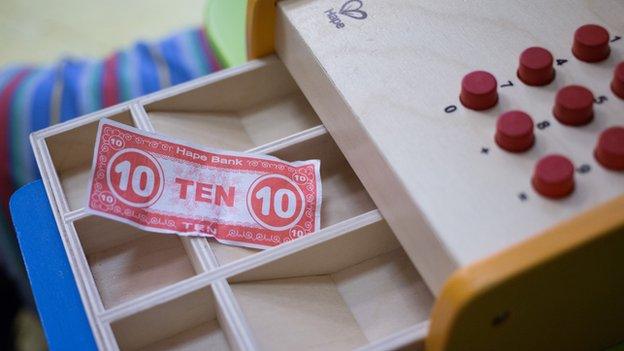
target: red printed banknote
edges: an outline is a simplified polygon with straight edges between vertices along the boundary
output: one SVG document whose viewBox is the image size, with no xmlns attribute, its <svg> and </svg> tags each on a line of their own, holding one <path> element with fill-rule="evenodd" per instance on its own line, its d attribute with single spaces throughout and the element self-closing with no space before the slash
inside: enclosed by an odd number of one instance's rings
<svg viewBox="0 0 624 351">
<path fill-rule="evenodd" d="M 143 131 L 108 120 L 102 120 L 99 126 L 89 187 L 88 212 L 123 222 L 148 231 L 212 237 L 223 243 L 256 248 L 271 247 L 314 232 L 320 228 L 321 185 L 319 160 L 286 162 L 270 156 L 213 150 L 180 142 L 167 137 Z"/>
</svg>

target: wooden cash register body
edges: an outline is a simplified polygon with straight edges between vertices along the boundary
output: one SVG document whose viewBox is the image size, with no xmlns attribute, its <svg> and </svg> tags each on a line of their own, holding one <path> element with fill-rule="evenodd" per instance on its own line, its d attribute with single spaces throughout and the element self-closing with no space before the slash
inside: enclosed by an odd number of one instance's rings
<svg viewBox="0 0 624 351">
<path fill-rule="evenodd" d="M 308 350 L 422 348 L 428 334 L 430 350 L 495 348 L 510 340 L 518 341 L 505 349 L 538 349 L 544 340 L 571 348 L 603 347 L 624 338 L 617 327 L 624 315 L 624 302 L 615 297 L 624 290 L 622 273 L 612 268 L 622 264 L 624 214 L 624 173 L 606 171 L 593 159 L 592 150 L 601 129 L 624 122 L 624 102 L 609 92 L 609 81 L 615 63 L 624 59 L 624 40 L 614 42 L 610 59 L 594 66 L 576 61 L 569 52 L 574 28 L 586 23 L 600 23 L 615 35 L 624 33 L 624 4 L 617 1 L 517 2 L 401 1 L 362 1 L 360 18 L 339 15 L 343 27 L 329 21 L 328 10 L 338 11 L 346 0 L 298 0 L 278 2 L 251 2 L 270 12 L 276 54 L 34 133 L 31 141 L 98 346 L 103 349 Z M 287 160 L 320 159 L 323 185 L 322 229 L 315 234 L 264 252 L 219 244 L 215 240 L 148 233 L 85 213 L 86 190 L 97 124 L 102 117 L 211 147 L 268 154 Z M 592 172 L 577 175 L 577 189 L 571 197 L 558 201 L 543 199 L 529 185 L 533 166 L 540 156 L 553 152 L 564 153 L 578 165 L 589 164 Z M 549 120 L 553 127 L 537 132 L 537 145 L 524 155 L 503 152 L 492 142 L 496 116 L 508 109 L 523 109 L 539 120 Z M 609 100 L 596 107 L 596 120 L 584 128 L 562 127 L 550 113 L 557 88 L 573 83 L 582 83 Z M 514 86 L 500 88 L 500 104 L 485 113 L 467 110 L 457 101 L 462 75 L 477 68 L 491 71 L 502 84 L 510 80 Z M 556 57 L 570 60 L 558 69 L 555 82 L 544 88 L 525 87 L 515 76 L 518 55 L 524 48 L 537 45 L 549 48 Z M 585 326 L 602 322 L 606 327 L 589 338 Z M 567 333 L 535 334 L 558 325 Z M 267 48 L 254 41 L 249 47 L 257 53 Z M 569 299 L 557 299 L 573 290 Z"/>
</svg>

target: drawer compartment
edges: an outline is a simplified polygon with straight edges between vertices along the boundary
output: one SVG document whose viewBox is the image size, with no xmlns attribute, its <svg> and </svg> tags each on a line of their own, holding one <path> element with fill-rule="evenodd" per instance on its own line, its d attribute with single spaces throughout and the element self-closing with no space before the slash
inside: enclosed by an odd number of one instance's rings
<svg viewBox="0 0 624 351">
<path fill-rule="evenodd" d="M 68 206 L 69 210 L 75 210 L 86 206 L 87 187 L 93 158 L 93 154 L 99 120 L 96 121 L 79 126 L 49 137 L 45 140 L 54 169 L 57 175 L 63 192 L 64 198 Z M 135 126 L 135 124 L 129 109 L 125 109 L 120 112 L 109 115 L 102 116 L 124 124 Z"/>
<path fill-rule="evenodd" d="M 150 292 L 193 276 L 195 272 L 192 263 L 180 237 L 172 235 L 148 233 L 125 224 L 96 216 L 90 216 L 74 222 L 74 227 L 83 249 L 96 286 L 100 294 L 104 307 L 109 308 Z"/>
<path fill-rule="evenodd" d="M 321 215 L 321 229 L 375 209 L 375 205 L 329 134 L 324 133 L 320 135 L 305 139 L 293 144 L 289 144 L 269 153 L 283 160 L 291 161 L 313 159 L 321 159 L 322 196 Z M 220 264 L 226 264 L 255 253 L 259 250 L 243 248 L 221 244 L 209 238 L 209 244 L 214 252 Z"/>
<path fill-rule="evenodd" d="M 278 61 L 272 64 L 208 84 L 198 88 L 180 93 L 145 105 L 145 109 L 156 132 L 170 135 L 205 146 L 229 150 L 245 151 L 322 124 L 312 108 L 285 69 Z"/>
<path fill-rule="evenodd" d="M 221 313 L 211 288 L 209 287 L 191 293 L 112 323 L 112 328 L 120 350 L 205 350 L 226 351 L 231 350 L 228 339 L 221 325 Z"/>
<path fill-rule="evenodd" d="M 260 345 L 267 350 L 311 350 L 352 349 L 390 336 L 399 331 L 427 320 L 434 298 L 385 222 L 381 220 L 356 229 L 335 238 L 234 276 L 229 279 L 232 290 Z"/>
<path fill-rule="evenodd" d="M 433 297 L 341 151 L 280 61 L 273 57 L 256 61 L 147 96 L 123 105 L 36 133 L 32 138 L 43 177 L 49 179 L 49 192 L 58 209 L 58 220 L 87 313 L 94 322 L 94 334 L 100 348 L 119 348 L 124 350 L 207 349 L 325 350 L 376 347 L 390 340 L 404 340 L 402 334 L 424 326 L 433 302 Z M 149 233 L 124 224 L 85 213 L 84 207 L 97 127 L 100 118 L 109 118 L 145 130 L 172 136 L 208 147 L 271 155 L 287 161 L 320 159 L 322 188 L 321 227 L 318 232 L 272 249 L 260 250 L 224 245 L 211 238 Z M 415 336 L 407 341 L 418 342 L 423 337 Z"/>
</svg>

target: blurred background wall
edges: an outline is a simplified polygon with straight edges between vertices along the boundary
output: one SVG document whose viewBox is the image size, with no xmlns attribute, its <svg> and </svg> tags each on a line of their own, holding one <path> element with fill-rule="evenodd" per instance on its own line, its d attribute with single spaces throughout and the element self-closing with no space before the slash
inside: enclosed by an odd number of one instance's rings
<svg viewBox="0 0 624 351">
<path fill-rule="evenodd" d="M 65 55 L 84 57 L 101 57 L 120 47 L 128 46 L 138 39 L 155 40 L 173 31 L 202 23 L 204 0 L 109 0 L 103 1 L 85 0 L 3 0 L 0 3 L 0 65 L 18 62 L 49 63 Z"/>
</svg>

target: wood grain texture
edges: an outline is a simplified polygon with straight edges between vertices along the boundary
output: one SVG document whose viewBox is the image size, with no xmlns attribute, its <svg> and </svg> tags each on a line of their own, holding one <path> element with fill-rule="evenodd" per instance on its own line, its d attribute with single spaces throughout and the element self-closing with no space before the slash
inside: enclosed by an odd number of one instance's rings
<svg viewBox="0 0 624 351">
<path fill-rule="evenodd" d="M 120 348 L 126 350 L 147 349 L 151 350 L 165 349 L 182 350 L 200 349 L 229 350 L 229 346 L 219 326 L 213 294 L 211 289 L 202 289 L 190 294 L 114 323 L 113 328 Z"/>
<path fill-rule="evenodd" d="M 151 121 L 157 132 L 182 138 L 187 141 L 211 147 L 237 151 L 244 151 L 310 128 L 320 125 L 320 121 L 302 94 L 298 92 L 272 98 L 251 107 L 232 110 L 207 110 L 200 112 L 188 111 L 184 112 L 178 111 L 156 110 L 148 112 Z"/>
<path fill-rule="evenodd" d="M 141 349 L 147 351 L 182 351 L 205 350 L 226 351 L 230 349 L 225 335 L 216 321 L 211 321 L 185 330 L 168 338 L 156 342 Z"/>
<path fill-rule="evenodd" d="M 102 218 L 93 216 L 75 222 L 75 227 L 79 237 L 100 295 L 105 306 L 109 308 L 157 289 L 193 276 L 195 272 L 192 265 L 179 237 L 170 235 L 156 235 L 136 229 L 128 225 Z"/>
<path fill-rule="evenodd" d="M 357 228 L 351 228 L 348 232 L 334 239 L 318 244 L 282 258 L 265 264 L 258 267 L 236 275 L 228 280 L 231 282 L 239 282 L 290 278 L 300 276 L 326 275 L 346 269 L 368 259 L 397 250 L 400 246 L 384 220 Z"/>
<path fill-rule="evenodd" d="M 352 349 L 367 342 L 356 321 L 343 300 L 330 276 L 324 275 L 233 284 L 232 288 L 236 297 L 252 327 L 262 349 L 269 350 L 292 350 L 296 349 L 315 350 L 339 350 Z"/>
<path fill-rule="evenodd" d="M 265 277 L 287 276 L 293 291 L 308 291 L 310 272 L 322 272 L 327 285 L 313 283 L 335 304 L 327 304 L 328 315 L 318 315 L 313 321 L 318 328 L 309 335 L 329 330 L 337 336 L 326 343 L 333 347 L 347 345 L 367 347 L 372 350 L 422 339 L 420 334 L 406 338 L 400 334 L 428 316 L 432 297 L 382 218 L 359 180 L 280 61 L 274 57 L 251 62 L 238 68 L 223 71 L 117 106 L 34 133 L 31 139 L 66 249 L 99 349 L 176 349 L 257 350 L 264 341 L 258 338 L 241 307 L 246 300 L 237 298 L 226 279 L 242 284 L 251 283 L 266 286 L 265 280 L 238 281 L 233 277 L 263 266 Z M 287 160 L 318 158 L 322 160 L 324 198 L 322 230 L 317 235 L 303 238 L 285 246 L 251 255 L 254 251 L 223 245 L 201 238 L 181 238 L 152 234 L 86 214 L 82 206 L 98 119 L 112 117 L 147 131 L 154 131 L 156 126 L 164 132 L 211 146 L 226 145 L 253 153 L 271 154 Z M 272 265 L 279 257 L 306 262 L 311 267 Z M 279 319 L 286 322 L 297 317 L 309 302 L 304 301 Z M 385 293 L 392 297 L 392 308 L 378 310 L 378 306 Z M 337 325 L 329 307 L 342 309 L 344 318 Z M 209 136 L 217 130 L 225 131 L 228 137 L 220 139 Z M 353 338 L 345 339 L 339 334 L 351 328 Z M 374 322 L 378 318 L 386 320 L 381 327 Z M 394 311 L 411 310 L 398 316 Z M 257 316 L 267 311 L 259 307 Z M 307 296 L 314 298 L 313 289 Z"/>
<path fill-rule="evenodd" d="M 594 160 L 592 152 L 600 131 L 610 126 L 623 124 L 624 101 L 616 98 L 609 89 L 612 70 L 624 57 L 624 40 L 613 41 L 610 59 L 598 64 L 587 64 L 574 59 L 570 51 L 574 29 L 588 22 L 604 25 L 614 36 L 624 34 L 624 3 L 617 1 L 498 2 L 418 1 L 394 1 L 391 6 L 381 1 L 362 1 L 368 18 L 361 20 L 340 16 L 346 27 L 338 29 L 330 23 L 324 11 L 342 5 L 334 0 L 290 0 L 279 3 L 276 33 L 276 50 L 340 147 L 432 289 L 437 292 L 452 271 L 520 241 L 624 192 L 624 174 L 607 171 Z M 559 201 L 546 200 L 532 190 L 529 180 L 536 161 L 548 153 L 563 153 L 577 165 L 588 164 L 592 172 L 576 175 L 577 189 L 569 198 Z M 493 139 L 496 116 L 509 109 L 521 109 L 531 114 L 536 122 L 550 121 L 550 128 L 536 131 L 537 143 L 529 152 L 519 155 L 506 153 L 495 145 Z M 580 128 L 565 127 L 554 120 L 551 111 L 558 88 L 574 83 L 585 85 L 597 95 L 607 96 L 608 102 L 595 105 L 596 118 L 590 125 Z M 491 71 L 502 85 L 510 79 L 515 86 L 499 89 L 500 102 L 492 110 L 481 112 L 466 110 L 458 101 L 460 82 L 464 74 L 477 69 Z M 529 46 L 544 46 L 557 58 L 569 59 L 567 63 L 556 67 L 557 75 L 554 83 L 542 88 L 527 87 L 515 77 L 519 54 Z M 451 104 L 459 107 L 450 115 L 443 110 Z M 518 194 L 527 193 L 528 201 L 519 201 Z M 489 148 L 489 155 L 480 153 L 483 147 Z"/>
<path fill-rule="evenodd" d="M 304 139 L 292 145 L 287 144 L 283 147 L 277 146 L 275 151 L 268 152 L 269 154 L 287 161 L 292 161 L 312 159 L 321 159 L 321 178 L 323 191 L 321 209 L 321 229 L 369 211 L 376 208 L 366 191 L 334 142 L 327 133 L 321 135 L 311 134 L 309 138 Z M 221 265 L 235 261 L 258 252 L 257 250 L 222 244 L 213 240 L 209 240 L 210 245 Z"/>
<path fill-rule="evenodd" d="M 71 211 L 79 208 L 84 207 L 86 199 L 86 190 L 92 162 L 98 125 L 98 120 L 52 136 L 46 139 L 46 141 L 54 167 L 64 192 L 64 196 Z M 107 117 L 118 122 L 130 125 L 134 125 L 133 119 L 128 109 L 124 111 Z"/>
<path fill-rule="evenodd" d="M 325 134 L 271 153 L 274 156 L 287 161 L 294 161 L 304 159 L 319 159 L 321 163 L 321 178 L 323 191 L 321 213 L 321 227 L 325 227 L 369 211 L 374 209 L 375 205 L 370 198 L 366 190 L 362 185 L 337 146 L 329 134 Z"/>
<path fill-rule="evenodd" d="M 430 313 L 434 297 L 401 248 L 365 261 L 333 274 L 332 277 L 336 284 L 340 293 L 369 341 L 376 341 L 403 329 L 415 325 L 426 320 Z"/>
<path fill-rule="evenodd" d="M 228 278 L 235 295 L 264 349 L 343 349 L 362 346 L 382 339 L 426 320 L 433 302 L 433 296 L 394 237 L 386 223 L 379 221 L 264 265 Z M 288 335 L 282 335 L 284 330 L 289 330 Z"/>
</svg>

